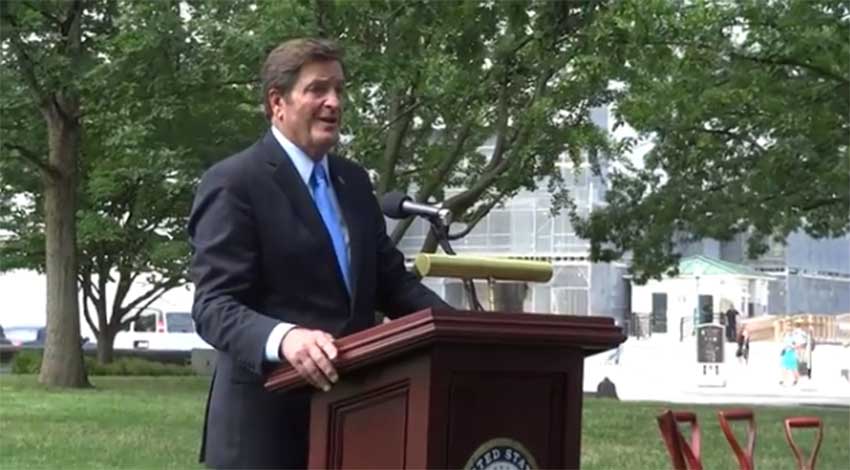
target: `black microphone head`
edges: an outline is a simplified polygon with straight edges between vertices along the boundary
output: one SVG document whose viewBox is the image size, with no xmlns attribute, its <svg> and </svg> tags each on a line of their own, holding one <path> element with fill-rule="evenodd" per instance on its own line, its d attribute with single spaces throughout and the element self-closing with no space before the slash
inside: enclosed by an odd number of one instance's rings
<svg viewBox="0 0 850 470">
<path fill-rule="evenodd" d="M 395 219 L 403 219 L 410 215 L 405 212 L 402 208 L 402 204 L 406 201 L 411 201 L 410 197 L 403 193 L 398 191 L 392 191 L 383 195 L 381 199 L 381 204 L 382 212 L 388 217 Z"/>
</svg>

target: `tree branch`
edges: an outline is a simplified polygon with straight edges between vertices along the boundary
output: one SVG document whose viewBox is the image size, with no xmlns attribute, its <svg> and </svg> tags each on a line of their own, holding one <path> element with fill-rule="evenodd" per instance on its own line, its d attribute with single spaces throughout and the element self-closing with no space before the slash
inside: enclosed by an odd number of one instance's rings
<svg viewBox="0 0 850 470">
<path fill-rule="evenodd" d="M 465 212 L 493 183 L 510 165 L 521 165 L 521 161 L 504 157 L 508 149 L 523 137 L 527 136 L 528 130 L 527 126 L 519 125 L 508 143 L 498 148 L 501 153 L 497 158 L 491 158 L 482 175 L 476 179 L 473 185 L 462 192 L 445 201 L 444 205 L 456 213 Z M 551 69 L 546 71 L 541 75 L 534 92 L 526 105 L 526 109 L 530 108 L 537 99 L 544 93 L 546 88 L 545 84 L 555 71 Z M 503 135 L 507 133 L 507 129 L 504 130 Z"/>
<path fill-rule="evenodd" d="M 136 308 L 136 313 L 125 320 L 119 323 L 119 329 L 124 327 L 136 320 L 155 302 L 160 299 L 163 294 L 169 290 L 179 285 L 179 281 L 175 284 L 170 286 L 162 284 L 149 291 L 143 296 L 136 299 L 122 311 L 127 312 Z M 143 297 L 148 297 L 144 302 L 142 299 Z M 162 289 L 158 292 L 155 292 L 160 289 Z"/>
<path fill-rule="evenodd" d="M 734 132 L 729 129 L 713 129 L 689 127 L 682 130 L 688 131 L 705 133 L 726 136 L 741 141 L 746 142 L 756 148 L 761 152 L 765 152 L 767 150 L 757 142 L 754 138 Z"/>
<path fill-rule="evenodd" d="M 464 237 L 469 234 L 482 219 L 487 216 L 490 212 L 504 197 L 507 193 L 507 191 L 503 191 L 486 204 L 476 209 L 469 221 L 466 221 L 466 226 L 462 231 L 455 233 L 449 235 L 450 239 L 458 239 Z"/>
<path fill-rule="evenodd" d="M 412 224 L 414 220 L 414 217 L 407 217 L 407 218 L 400 220 L 396 225 L 390 235 L 390 238 L 395 246 L 398 243 Z"/>
<path fill-rule="evenodd" d="M 424 174 L 431 173 L 438 165 L 432 165 L 419 167 L 411 170 L 401 171 L 398 172 L 398 176 L 403 177 L 407 177 L 419 174 Z"/>
<path fill-rule="evenodd" d="M 45 160 L 39 158 L 37 154 L 29 149 L 20 145 L 4 142 L 1 145 L 11 152 L 17 153 L 18 156 L 31 164 L 37 169 L 51 178 L 58 178 L 60 175 L 59 171 Z"/>
<path fill-rule="evenodd" d="M 101 334 L 108 326 L 106 319 L 105 307 L 102 295 L 97 297 L 93 293 L 94 286 L 91 279 L 92 272 L 90 264 L 82 268 L 81 279 L 81 284 L 83 292 L 83 306 L 85 319 L 92 331 L 100 339 Z M 89 299 L 96 306 L 98 322 L 96 327 L 91 317 L 89 309 Z"/>
<path fill-rule="evenodd" d="M 120 330 L 129 325 L 134 321 L 138 319 L 145 310 L 143 309 L 138 309 L 136 313 L 124 320 L 119 322 L 117 326 L 118 330 Z M 130 310 L 124 310 L 125 312 Z"/>
<path fill-rule="evenodd" d="M 65 42 L 61 44 L 60 49 L 71 61 L 73 67 L 82 59 L 82 19 L 84 8 L 82 0 L 73 0 L 70 4 L 61 25 L 61 33 Z M 51 94 L 52 100 L 56 110 L 67 123 L 77 123 L 80 117 L 79 97 L 77 93 L 70 90 L 56 92 Z"/>
<path fill-rule="evenodd" d="M 47 97 L 38 81 L 35 71 L 35 62 L 26 51 L 26 47 L 17 32 L 8 36 L 12 45 L 13 49 L 17 52 L 16 57 L 24 79 L 33 94 L 34 94 L 39 105 L 43 107 L 47 99 Z M 13 29 L 20 29 L 14 17 L 6 9 L 1 19 Z"/>
<path fill-rule="evenodd" d="M 68 41 L 67 45 L 75 55 L 80 52 L 81 38 L 80 30 L 81 26 L 81 21 L 84 8 L 82 0 L 73 0 L 69 5 L 64 19 L 61 24 L 61 31 Z"/>
<path fill-rule="evenodd" d="M 162 295 L 166 292 L 172 288 L 168 288 L 163 290 L 158 294 L 152 297 L 139 307 L 139 313 L 143 312 L 149 308 L 151 304 L 152 304 L 161 298 Z"/>
<path fill-rule="evenodd" d="M 379 128 L 377 132 L 381 132 L 391 127 L 397 122 L 402 119 L 408 118 L 408 120 L 412 120 L 413 116 L 410 115 L 424 104 L 422 100 L 417 100 L 407 108 L 397 114 L 387 123 Z"/>
<path fill-rule="evenodd" d="M 142 313 L 149 308 L 151 304 L 159 300 L 164 293 L 180 285 L 180 279 L 176 278 L 170 278 L 164 282 L 158 283 L 153 287 L 126 306 L 120 309 L 124 312 L 128 312 L 136 309 L 136 313 L 127 319 L 119 323 L 119 328 L 126 326 L 140 317 Z"/>
<path fill-rule="evenodd" d="M 472 120 L 470 119 L 464 123 L 458 134 L 453 147 L 448 156 L 441 161 L 437 169 L 433 178 L 417 192 L 416 200 L 420 202 L 427 200 L 445 181 L 451 171 L 463 155 L 463 149 L 466 142 L 470 135 L 472 127 Z"/>
<path fill-rule="evenodd" d="M 105 270 L 102 262 L 98 264 L 97 274 L 98 278 L 97 283 L 97 290 L 99 294 L 95 302 L 98 312 L 98 319 L 102 326 L 108 323 L 106 315 L 107 315 L 106 302 L 108 274 L 108 266 Z"/>
<path fill-rule="evenodd" d="M 84 281 L 84 285 L 83 289 L 84 293 L 83 300 L 83 311 L 85 320 L 92 331 L 96 337 L 100 338 L 100 330 L 95 326 L 91 317 L 89 308 L 89 304 L 88 300 L 91 298 L 91 294 L 90 290 L 85 287 L 86 282 Z"/>
<path fill-rule="evenodd" d="M 445 201 L 444 205 L 456 213 L 465 212 L 493 183 L 511 164 L 522 165 L 520 161 L 505 157 L 509 148 L 513 147 L 520 138 L 526 136 L 528 132 L 527 126 L 518 125 L 510 139 L 505 142 L 505 137 L 507 133 L 507 110 L 500 115 L 500 125 L 503 131 L 498 133 L 493 155 L 487 165 L 483 174 L 475 180 L 474 184 L 466 190 Z M 542 72 L 539 76 L 533 93 L 523 108 L 527 110 L 531 108 L 538 98 L 544 94 L 547 88 L 548 80 L 555 74 L 554 66 Z M 507 106 L 506 98 L 507 78 L 505 78 L 502 84 L 499 106 Z M 531 40 L 526 37 L 515 50 L 520 49 Z"/>
<path fill-rule="evenodd" d="M 323 37 L 332 37 L 333 35 L 329 28 L 330 18 L 330 12 L 333 8 L 333 5 L 327 0 L 314 0 L 314 7 L 315 17 L 318 28 L 318 33 Z"/>
<path fill-rule="evenodd" d="M 804 68 L 824 77 L 850 85 L 850 79 L 837 74 L 833 71 L 817 65 L 796 60 L 792 58 L 775 56 L 771 57 L 761 57 L 751 56 L 733 51 L 730 51 L 730 57 L 769 65 L 790 66 Z"/>
<path fill-rule="evenodd" d="M 115 319 L 115 313 L 121 310 L 121 307 L 131 286 L 134 279 L 136 278 L 137 274 L 129 274 L 125 269 L 120 269 L 118 283 L 113 301 L 112 309 L 113 315 L 113 322 Z"/>
<path fill-rule="evenodd" d="M 777 55 L 764 57 L 752 56 L 732 50 L 719 50 L 717 45 L 700 42 L 660 41 L 643 42 L 643 46 L 688 47 L 692 47 L 700 50 L 704 50 L 721 53 L 726 52 L 730 58 L 744 60 L 769 65 L 799 67 L 809 70 L 829 79 L 840 82 L 846 85 L 850 85 L 850 79 L 843 76 L 823 67 L 791 58 Z"/>
<path fill-rule="evenodd" d="M 849 201 L 846 199 L 838 198 L 832 197 L 834 198 L 825 198 L 809 202 L 810 203 L 800 207 L 800 209 L 806 212 L 812 211 L 820 208 L 834 205 L 847 203 Z"/>
<path fill-rule="evenodd" d="M 378 189 L 378 193 L 382 194 L 394 186 L 395 178 L 395 169 L 400 155 L 401 143 L 412 119 L 412 113 L 406 113 L 405 119 L 397 115 L 404 99 L 405 91 L 397 89 L 390 101 L 389 113 L 391 120 L 390 131 L 386 137 L 383 158 L 383 165 L 381 173 L 382 177 Z"/>
<path fill-rule="evenodd" d="M 23 5 L 24 5 L 40 14 L 46 19 L 53 23 L 56 23 L 57 25 L 61 24 L 60 19 L 56 16 L 43 9 L 39 8 L 30 2 L 28 1 L 22 1 Z"/>
<path fill-rule="evenodd" d="M 155 284 L 153 287 L 143 294 L 139 296 L 123 308 L 128 311 L 138 308 L 138 305 L 153 297 L 153 301 L 157 300 L 160 296 L 169 290 L 180 285 L 180 280 L 176 278 L 171 278 Z M 146 304 L 150 306 L 150 303 Z"/>
<path fill-rule="evenodd" d="M 506 148 L 506 139 L 508 118 L 507 99 L 507 94 L 508 80 L 506 76 L 500 85 L 497 109 L 497 119 L 495 132 L 496 134 L 496 140 L 493 152 L 489 161 L 484 170 L 486 172 L 497 166 L 503 159 Z"/>
</svg>

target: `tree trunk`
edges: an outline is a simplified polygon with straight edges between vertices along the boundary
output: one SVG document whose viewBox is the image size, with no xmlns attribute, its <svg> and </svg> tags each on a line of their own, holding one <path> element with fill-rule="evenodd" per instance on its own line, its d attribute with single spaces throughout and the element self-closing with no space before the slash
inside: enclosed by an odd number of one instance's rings
<svg viewBox="0 0 850 470">
<path fill-rule="evenodd" d="M 38 381 L 48 386 L 85 387 L 89 385 L 84 367 L 81 343 L 77 280 L 76 233 L 76 192 L 77 166 L 80 138 L 80 128 L 76 118 L 62 113 L 55 104 L 45 111 L 49 140 L 49 163 L 55 171 L 44 175 L 47 297 L 46 301 L 47 317 L 47 332 L 44 355 Z"/>
<path fill-rule="evenodd" d="M 428 230 L 426 237 L 421 248 L 420 249 L 420 253 L 435 253 L 438 246 L 438 242 L 432 230 Z"/>
<path fill-rule="evenodd" d="M 412 224 L 414 220 L 414 217 L 409 217 L 399 221 L 395 227 L 390 235 L 393 245 L 397 245 L 401 240 L 406 232 Z"/>
<path fill-rule="evenodd" d="M 97 350 L 97 362 L 102 365 L 112 363 L 114 359 L 114 339 L 116 335 L 110 327 L 102 327 L 100 336 L 98 337 Z"/>
</svg>

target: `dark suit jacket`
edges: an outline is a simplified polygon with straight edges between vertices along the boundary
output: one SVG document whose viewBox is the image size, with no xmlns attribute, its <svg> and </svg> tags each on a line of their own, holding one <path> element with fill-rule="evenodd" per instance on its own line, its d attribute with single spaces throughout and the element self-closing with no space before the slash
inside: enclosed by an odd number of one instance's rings
<svg viewBox="0 0 850 470">
<path fill-rule="evenodd" d="M 308 391 L 271 395 L 263 389 L 264 374 L 273 366 L 265 361 L 265 345 L 270 332 L 280 320 L 323 331 L 339 337 L 373 326 L 375 309 L 393 317 L 430 307 L 451 308 L 404 269 L 403 257 L 387 236 L 384 220 L 365 169 L 347 160 L 329 155 L 330 175 L 349 234 L 352 292 L 349 296 L 327 232 L 307 187 L 271 132 L 244 151 L 214 165 L 204 174 L 195 198 L 188 227 L 193 253 L 191 276 L 196 288 L 193 315 L 199 335 L 219 351 L 207 406 L 201 460 L 214 467 L 305 467 L 308 429 Z"/>
</svg>

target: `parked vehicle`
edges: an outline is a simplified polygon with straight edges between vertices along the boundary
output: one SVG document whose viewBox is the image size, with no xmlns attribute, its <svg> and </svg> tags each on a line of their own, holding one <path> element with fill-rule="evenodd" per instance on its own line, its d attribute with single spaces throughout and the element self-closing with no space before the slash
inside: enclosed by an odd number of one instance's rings
<svg viewBox="0 0 850 470">
<path fill-rule="evenodd" d="M 37 326 L 27 325 L 25 326 L 12 326 L 5 329 L 5 337 L 9 340 L 12 345 L 25 349 L 44 349 L 46 340 L 46 326 Z M 89 341 L 89 337 L 81 337 L 81 344 L 84 349 L 96 349 L 96 343 Z"/>
<path fill-rule="evenodd" d="M 6 338 L 10 341 L 12 345 L 24 348 L 43 348 L 46 335 L 46 327 L 42 326 L 31 326 L 15 326 L 7 327 L 4 332 Z"/>
<path fill-rule="evenodd" d="M 194 349 L 212 349 L 210 345 L 202 340 L 195 330 L 195 325 L 189 312 L 165 312 L 157 310 L 150 310 L 142 314 L 116 335 L 114 346 L 115 350 L 137 349 L 190 351 Z"/>
<path fill-rule="evenodd" d="M 8 346 L 12 345 L 12 343 L 5 335 L 4 329 L 3 328 L 1 324 L 0 327 L 0 346 Z"/>
<path fill-rule="evenodd" d="M 5 333 L 1 324 L 0 326 L 0 373 L 9 371 L 10 369 L 12 360 L 19 350 L 20 348 L 13 345 L 9 339 L 5 337 Z"/>
</svg>

